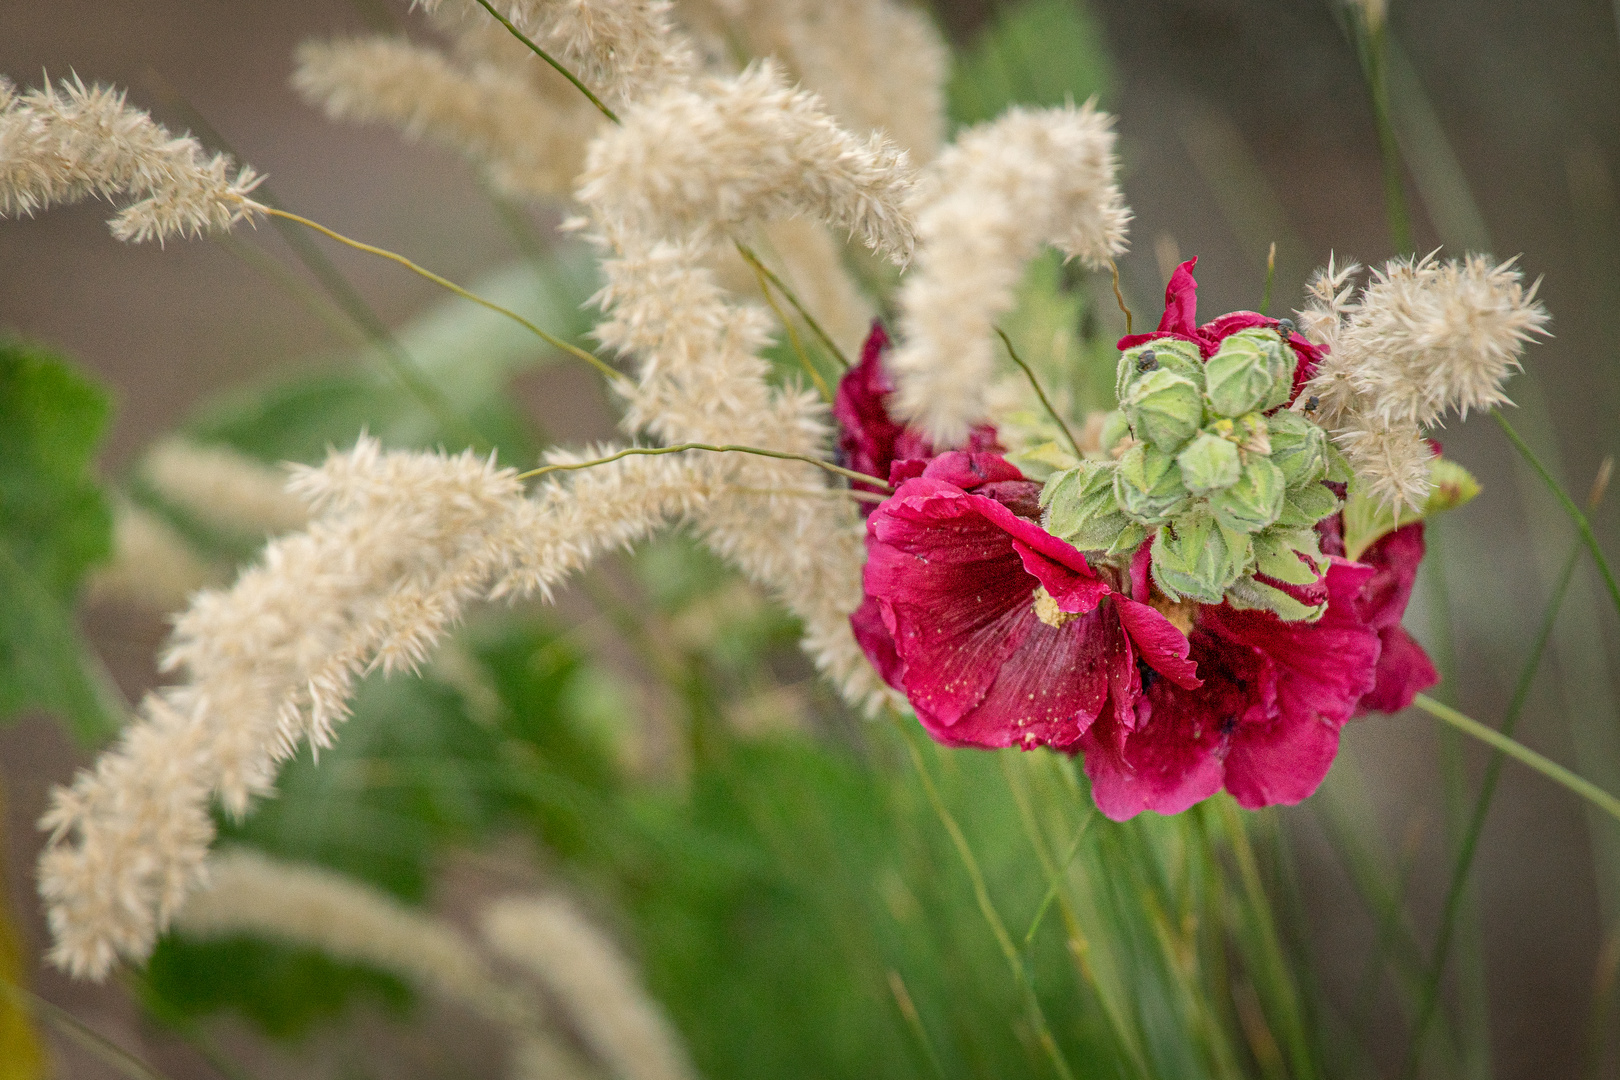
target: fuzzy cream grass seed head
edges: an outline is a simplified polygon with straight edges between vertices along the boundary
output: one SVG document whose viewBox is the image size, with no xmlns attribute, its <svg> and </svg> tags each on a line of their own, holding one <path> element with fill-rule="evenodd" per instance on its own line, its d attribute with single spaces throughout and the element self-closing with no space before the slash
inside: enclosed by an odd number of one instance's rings
<svg viewBox="0 0 1620 1080">
<path fill-rule="evenodd" d="M 1012 109 L 1005 116 L 962 133 L 925 174 L 913 207 L 919 240 L 918 261 L 900 291 L 900 344 L 892 357 L 898 411 L 944 445 L 957 445 L 986 414 L 985 396 L 994 372 L 994 323 L 1011 308 L 1025 264 L 1049 243 L 1069 257 L 1095 264 L 1123 251 L 1130 214 L 1118 189 L 1111 118 L 1089 106 L 1043 110 Z"/>
</svg>

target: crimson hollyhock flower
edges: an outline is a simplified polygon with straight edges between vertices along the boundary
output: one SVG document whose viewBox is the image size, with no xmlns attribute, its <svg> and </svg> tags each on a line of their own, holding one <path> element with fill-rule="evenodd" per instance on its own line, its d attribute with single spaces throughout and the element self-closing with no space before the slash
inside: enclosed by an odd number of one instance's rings
<svg viewBox="0 0 1620 1080">
<path fill-rule="evenodd" d="M 1188 690 L 1199 686 L 1184 636 L 1159 612 L 1119 591 L 1072 546 L 1048 533 L 1037 524 L 1039 486 L 994 453 L 949 452 L 928 463 L 920 476 L 909 479 L 867 519 L 868 557 L 864 578 L 867 600 L 851 619 L 858 640 L 886 680 L 906 694 L 929 735 L 947 746 L 1072 748 L 1103 712 L 1129 716 L 1142 687 L 1144 669 Z"/>
<path fill-rule="evenodd" d="M 1197 283 L 1192 273 L 1198 259 L 1194 257 L 1179 265 L 1172 274 L 1165 293 L 1165 309 L 1156 331 L 1125 336 L 1118 341 L 1118 348 L 1122 351 L 1158 338 L 1170 337 L 1190 342 L 1198 346 L 1205 361 L 1214 355 L 1225 338 L 1242 330 L 1259 327 L 1285 331 L 1278 320 L 1250 311 L 1232 312 L 1200 326 L 1197 322 Z M 1324 351 L 1297 333 L 1287 332 L 1286 339 L 1298 357 L 1290 402 L 1313 375 Z"/>
<path fill-rule="evenodd" d="M 1425 551 L 1423 522 L 1413 522 L 1388 533 L 1369 545 L 1357 560 L 1375 571 L 1358 594 L 1356 602 L 1359 616 L 1379 634 L 1381 644 L 1374 687 L 1358 702 L 1358 713 L 1373 711 L 1395 713 L 1408 707 L 1416 695 L 1439 682 L 1439 674 L 1424 650 L 1400 625 L 1415 582 L 1418 567 Z M 1344 551 L 1338 514 L 1324 521 L 1319 529 L 1323 553 L 1339 555 Z"/>
</svg>

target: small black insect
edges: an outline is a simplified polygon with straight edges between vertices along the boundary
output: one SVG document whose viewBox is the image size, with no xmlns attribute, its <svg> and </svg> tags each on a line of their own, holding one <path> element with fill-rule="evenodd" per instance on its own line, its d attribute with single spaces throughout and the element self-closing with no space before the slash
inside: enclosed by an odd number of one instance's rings
<svg viewBox="0 0 1620 1080">
<path fill-rule="evenodd" d="M 1145 694 L 1149 691 L 1159 677 L 1159 673 L 1145 662 L 1142 657 L 1138 656 L 1135 662 L 1141 679 L 1141 692 Z"/>
<path fill-rule="evenodd" d="M 1296 331 L 1296 325 L 1293 320 L 1286 318 L 1282 318 L 1277 321 L 1277 331 L 1285 340 L 1292 336 Z"/>
<path fill-rule="evenodd" d="M 1315 412 L 1318 408 L 1320 403 L 1319 397 L 1315 395 L 1311 395 L 1307 399 L 1302 410 L 1307 413 Z"/>
<path fill-rule="evenodd" d="M 1137 368 L 1140 373 L 1145 373 L 1157 369 L 1159 365 L 1155 353 L 1151 348 L 1141 353 L 1137 362 Z"/>
</svg>

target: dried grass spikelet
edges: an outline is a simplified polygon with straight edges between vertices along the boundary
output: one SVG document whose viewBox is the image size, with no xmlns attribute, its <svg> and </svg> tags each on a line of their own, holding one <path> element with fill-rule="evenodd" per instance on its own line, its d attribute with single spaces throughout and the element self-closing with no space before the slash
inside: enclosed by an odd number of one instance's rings
<svg viewBox="0 0 1620 1080">
<path fill-rule="evenodd" d="M 922 9 L 889 0 L 737 0 L 723 4 L 727 16 L 755 56 L 777 56 L 805 86 L 821 95 L 831 113 L 853 131 L 881 130 L 909 152 L 916 163 L 927 163 L 939 152 L 945 133 L 944 87 L 949 65 L 949 50 L 928 15 Z"/>
<path fill-rule="evenodd" d="M 673 26 L 668 0 L 494 0 L 494 7 L 580 79 L 611 107 L 617 108 L 691 77 L 697 69 L 697 57 L 688 40 Z M 488 14 L 472 0 L 414 0 L 416 5 L 428 11 L 460 12 L 467 18 L 488 20 Z"/>
<path fill-rule="evenodd" d="M 860 237 L 865 243 L 902 263 L 909 257 L 913 241 L 910 222 L 902 207 L 914 183 L 905 152 L 877 132 L 862 140 L 837 125 L 815 94 L 789 86 L 775 63 L 763 60 L 731 78 L 706 78 L 671 88 L 626 110 L 622 127 L 605 131 L 591 144 L 577 194 L 602 219 L 646 236 L 714 242 L 744 224 L 805 214 Z"/>
<path fill-rule="evenodd" d="M 217 581 L 220 572 L 197 552 L 175 528 L 151 512 L 127 502 L 120 502 L 114 508 L 113 553 L 111 559 L 95 568 L 87 581 L 86 594 L 93 601 L 123 601 L 150 612 L 167 613 L 183 607 L 194 592 Z"/>
<path fill-rule="evenodd" d="M 0 113 L 0 216 L 30 215 L 53 204 L 71 203 L 89 197 L 131 196 L 135 199 L 116 214 L 109 223 L 116 238 L 133 242 L 229 230 L 236 222 L 248 219 L 255 208 L 247 196 L 262 180 L 248 166 L 236 170 L 228 155 L 209 155 L 189 136 L 176 137 L 145 112 L 127 105 L 123 91 L 100 85 L 89 87 L 76 77 L 19 95 L 7 89 L 8 103 Z"/>
<path fill-rule="evenodd" d="M 985 396 L 994 367 L 993 323 L 1011 308 L 1024 266 L 1048 242 L 1068 256 L 1095 263 L 1123 251 L 1129 214 L 1116 183 L 1111 118 L 1088 105 L 1044 110 L 1013 109 L 997 120 L 968 130 L 926 171 L 913 208 L 919 241 L 917 262 L 899 293 L 901 343 L 890 360 L 898 391 L 897 411 L 927 431 L 939 445 L 956 445 L 985 414 Z"/>
<path fill-rule="evenodd" d="M 203 445 L 178 436 L 166 436 L 153 443 L 141 460 L 140 469 L 142 476 L 161 497 L 210 527 L 229 534 L 254 536 L 275 535 L 303 527 L 310 517 L 306 503 L 288 489 L 288 475 L 284 469 L 272 468 L 225 446 Z"/>
<path fill-rule="evenodd" d="M 206 885 L 191 895 L 175 916 L 174 927 L 182 936 L 205 941 L 248 934 L 315 948 L 338 960 L 367 964 L 403 977 L 500 1024 L 531 1032 L 539 1027 L 541 1015 L 538 1002 L 520 988 L 502 984 L 474 945 L 450 924 L 412 908 L 352 878 L 317 867 L 280 861 L 238 847 L 213 854 L 205 864 Z"/>
<path fill-rule="evenodd" d="M 52 960 L 77 975 L 103 978 L 118 956 L 143 957 L 188 893 L 198 886 L 213 827 L 207 808 L 215 797 L 235 816 L 271 789 L 277 767 L 305 740 L 326 746 L 346 712 L 355 681 L 364 671 L 415 666 L 474 598 L 547 591 L 601 550 L 636 539 L 701 501 L 705 489 L 688 462 L 635 457 L 548 484 L 527 498 L 514 475 L 470 454 L 385 453 L 370 439 L 296 478 L 317 514 L 305 531 L 275 540 L 230 589 L 202 592 L 178 621 L 164 664 L 185 679 L 146 700 L 136 723 L 68 788 L 58 788 L 41 825 L 53 833 L 39 862 L 40 887 L 55 941 Z"/>
<path fill-rule="evenodd" d="M 632 966 L 611 939 L 591 923 L 573 904 L 558 895 L 508 899 L 491 904 L 480 917 L 484 938 L 495 951 L 536 976 L 565 1011 L 573 1027 L 618 1080 L 692 1080 L 695 1074 L 680 1039 L 659 1005 L 645 992 Z"/>
<path fill-rule="evenodd" d="M 1331 349 L 1301 399 L 1316 398 L 1319 421 L 1334 434 L 1370 494 L 1384 504 L 1420 505 L 1429 493 L 1428 464 L 1434 453 L 1422 433 L 1453 411 L 1461 415 L 1509 402 L 1502 383 L 1519 365 L 1524 345 L 1544 331 L 1549 316 L 1510 261 L 1499 264 L 1480 254 L 1439 262 L 1433 256 L 1390 260 L 1352 301 L 1350 279 L 1359 267 L 1336 269 L 1331 265 L 1314 279 L 1301 321 L 1308 335 Z"/>
</svg>

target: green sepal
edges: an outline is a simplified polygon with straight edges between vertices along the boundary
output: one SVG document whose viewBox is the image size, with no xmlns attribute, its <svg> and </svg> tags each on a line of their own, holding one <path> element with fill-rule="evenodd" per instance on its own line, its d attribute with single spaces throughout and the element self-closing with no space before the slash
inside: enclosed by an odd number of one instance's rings
<svg viewBox="0 0 1620 1080">
<path fill-rule="evenodd" d="M 1318 581 L 1326 562 L 1320 550 L 1314 529 L 1289 529 L 1273 527 L 1255 535 L 1252 540 L 1256 571 L 1288 584 L 1303 585 Z"/>
<path fill-rule="evenodd" d="M 1205 390 L 1211 409 L 1221 415 L 1235 418 L 1251 411 L 1272 409 L 1285 402 L 1292 385 L 1291 351 L 1285 349 L 1279 336 L 1269 329 L 1255 328 L 1236 333 L 1223 340 L 1219 350 L 1205 365 Z"/>
<path fill-rule="evenodd" d="M 1174 453 L 1197 432 L 1203 421 L 1203 400 L 1196 384 L 1191 379 L 1162 367 L 1135 381 L 1121 405 L 1136 438 L 1149 442 L 1165 452 Z"/>
<path fill-rule="evenodd" d="M 1317 621 L 1326 610 L 1326 601 L 1316 605 L 1307 605 L 1279 589 L 1259 581 L 1251 576 L 1245 576 L 1237 581 L 1228 590 L 1224 598 L 1232 607 L 1247 610 L 1264 610 L 1272 612 L 1285 621 Z"/>
<path fill-rule="evenodd" d="M 1397 529 L 1440 512 L 1461 507 L 1478 495 L 1481 489 L 1479 483 L 1463 466 L 1443 457 L 1435 457 L 1430 464 L 1430 493 L 1423 507 L 1415 510 L 1405 505 L 1393 510 L 1367 497 L 1362 486 L 1352 481 L 1344 510 L 1344 537 L 1347 559 L 1356 560 L 1374 542 Z"/>
<path fill-rule="evenodd" d="M 1325 430 L 1299 414 L 1286 410 L 1280 410 L 1271 417 L 1268 424 L 1271 460 L 1282 472 L 1289 487 L 1293 488 L 1320 481 L 1326 477 L 1328 470 L 1328 438 Z"/>
<path fill-rule="evenodd" d="M 1159 524 L 1173 516 L 1187 501 L 1188 494 L 1175 458 L 1151 445 L 1137 444 L 1129 449 L 1119 460 L 1113 476 L 1113 494 L 1118 507 L 1131 519 L 1146 525 Z"/>
<path fill-rule="evenodd" d="M 1237 482 L 1211 495 L 1210 502 L 1217 519 L 1228 528 L 1247 534 L 1258 532 L 1277 521 L 1283 509 L 1287 488 L 1281 471 L 1265 457 L 1250 454 Z"/>
<path fill-rule="evenodd" d="M 1331 482 L 1343 484 L 1349 484 L 1354 476 L 1354 471 L 1348 460 L 1339 448 L 1329 439 L 1326 452 L 1327 468 L 1325 479 Z"/>
<path fill-rule="evenodd" d="M 1100 427 L 1099 442 L 1101 451 L 1105 454 L 1110 453 L 1117 445 L 1131 434 L 1129 422 L 1121 410 L 1116 409 L 1106 414 Z"/>
<path fill-rule="evenodd" d="M 1108 548 L 1131 523 L 1119 509 L 1115 500 L 1113 479 L 1118 467 L 1114 462 L 1084 462 L 1079 467 L 1054 474 L 1047 482 L 1039 499 L 1045 511 L 1043 525 L 1048 531 L 1082 550 L 1100 550 Z"/>
<path fill-rule="evenodd" d="M 1124 351 L 1117 365 L 1115 391 L 1117 400 L 1123 401 L 1131 392 L 1135 382 L 1156 370 L 1168 370 L 1188 378 L 1202 390 L 1204 383 L 1204 364 L 1198 346 L 1171 337 L 1151 341 Z"/>
<path fill-rule="evenodd" d="M 1129 522 L 1104 552 L 1108 556 L 1127 556 L 1133 554 L 1148 537 L 1147 527 L 1135 522 Z"/>
<path fill-rule="evenodd" d="M 1020 470 L 1026 477 L 1043 482 L 1058 472 L 1075 468 L 1081 463 L 1068 448 L 1055 440 L 1051 440 L 1007 456 L 1006 460 Z"/>
<path fill-rule="evenodd" d="M 1199 433 L 1176 458 L 1183 484 L 1193 494 L 1202 495 L 1231 486 L 1237 482 L 1242 472 L 1242 464 L 1237 444 L 1219 435 L 1207 431 Z"/>
<path fill-rule="evenodd" d="M 1333 491 L 1322 483 L 1318 482 L 1287 489 L 1282 509 L 1275 524 L 1278 528 L 1297 529 L 1307 529 L 1339 509 L 1340 503 Z"/>
<path fill-rule="evenodd" d="M 1161 527 L 1154 537 L 1151 562 L 1153 576 L 1160 589 L 1174 600 L 1185 598 L 1208 604 L 1220 604 L 1226 590 L 1244 573 L 1252 553 L 1249 537 L 1222 526 L 1208 509 L 1201 507 Z"/>
</svg>

